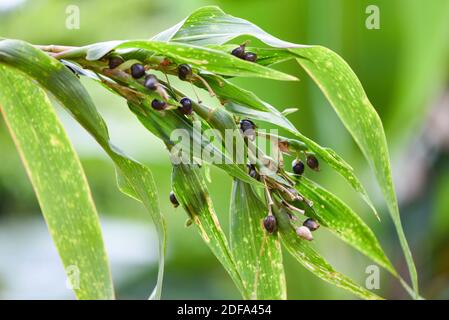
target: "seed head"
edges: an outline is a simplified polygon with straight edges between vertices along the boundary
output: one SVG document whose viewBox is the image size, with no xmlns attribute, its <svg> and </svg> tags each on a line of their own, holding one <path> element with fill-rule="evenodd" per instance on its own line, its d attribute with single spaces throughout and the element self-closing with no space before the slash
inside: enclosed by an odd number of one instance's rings
<svg viewBox="0 0 449 320">
<path fill-rule="evenodd" d="M 245 45 L 240 45 L 240 46 L 232 50 L 231 54 L 237 57 L 242 59 L 244 58 L 245 50 Z"/>
<path fill-rule="evenodd" d="M 182 64 L 178 66 L 178 75 L 179 79 L 184 80 L 185 80 L 189 79 L 192 75 L 192 68 L 187 64 Z"/>
<path fill-rule="evenodd" d="M 309 230 L 313 232 L 313 231 L 317 230 L 320 226 L 314 219 L 310 218 L 309 218 L 304 221 L 303 226 L 307 227 Z"/>
<path fill-rule="evenodd" d="M 297 235 L 303 239 L 306 240 L 310 241 L 314 239 L 313 238 L 311 231 L 308 228 L 304 226 L 301 226 L 296 229 L 296 231 Z"/>
<path fill-rule="evenodd" d="M 276 219 L 273 215 L 269 215 L 265 217 L 263 221 L 263 225 L 266 231 L 271 234 L 272 233 L 275 231 L 277 226 Z"/>
<path fill-rule="evenodd" d="M 192 102 L 189 98 L 185 97 L 180 100 L 181 107 L 179 108 L 182 113 L 186 115 L 188 115 L 192 114 L 193 110 Z"/>
<path fill-rule="evenodd" d="M 145 76 L 144 85 L 146 88 L 153 91 L 157 89 L 158 80 L 156 76 L 152 74 L 147 74 L 149 75 Z"/>
<path fill-rule="evenodd" d="M 247 61 L 254 62 L 257 60 L 257 55 L 254 53 L 250 52 L 246 52 L 243 57 L 243 59 Z"/>
<path fill-rule="evenodd" d="M 317 158 L 313 155 L 309 154 L 311 155 L 307 155 L 307 157 L 306 161 L 308 166 L 312 169 L 316 171 L 319 171 L 319 162 Z"/>
<path fill-rule="evenodd" d="M 292 170 L 294 173 L 298 175 L 302 175 L 304 172 L 305 167 L 303 162 L 299 159 L 295 159 L 292 163 Z"/>
<path fill-rule="evenodd" d="M 139 63 L 138 63 L 131 65 L 131 74 L 133 78 L 138 79 L 144 76 L 145 74 L 145 69 L 143 65 Z"/>
<path fill-rule="evenodd" d="M 170 202 L 172 203 L 175 208 L 179 206 L 179 202 L 177 200 L 175 195 L 173 191 L 171 191 L 169 195 Z"/>
<path fill-rule="evenodd" d="M 152 100 L 151 106 L 156 110 L 164 110 L 166 107 L 167 106 L 165 101 L 157 100 L 159 99 L 156 99 Z"/>
<path fill-rule="evenodd" d="M 108 66 L 109 64 L 109 69 L 113 69 L 117 67 L 123 63 L 124 61 L 121 57 L 115 56 L 113 56 L 109 58 Z"/>
</svg>

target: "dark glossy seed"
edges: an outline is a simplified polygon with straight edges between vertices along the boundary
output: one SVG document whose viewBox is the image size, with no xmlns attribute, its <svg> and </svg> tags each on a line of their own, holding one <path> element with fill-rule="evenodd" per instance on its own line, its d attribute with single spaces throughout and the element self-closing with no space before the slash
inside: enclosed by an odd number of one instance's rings
<svg viewBox="0 0 449 320">
<path fill-rule="evenodd" d="M 123 63 L 124 61 L 121 57 L 115 56 L 109 58 L 109 64 L 108 62 L 109 68 L 109 69 L 113 69 L 117 67 Z"/>
<path fill-rule="evenodd" d="M 189 98 L 185 97 L 180 100 L 181 107 L 179 108 L 182 113 L 186 115 L 188 115 L 192 114 L 193 110 L 192 102 Z"/>
<path fill-rule="evenodd" d="M 299 159 L 295 159 L 292 163 L 292 170 L 294 173 L 298 175 L 302 175 L 304 172 L 305 167 L 303 162 Z"/>
<path fill-rule="evenodd" d="M 156 110 L 162 110 L 166 108 L 166 103 L 167 102 L 163 101 L 157 99 L 153 99 L 155 100 L 152 100 L 151 106 Z"/>
<path fill-rule="evenodd" d="M 253 178 L 257 180 L 259 180 L 260 177 L 254 165 L 253 164 L 249 164 L 247 165 L 248 169 L 248 174 Z"/>
<path fill-rule="evenodd" d="M 308 155 L 306 161 L 308 166 L 312 169 L 316 171 L 319 171 L 319 162 L 317 158 L 313 155 Z"/>
<path fill-rule="evenodd" d="M 178 66 L 178 75 L 179 79 L 184 80 L 185 80 L 189 79 L 192 75 L 192 71 L 191 67 L 187 64 L 182 64 Z"/>
<path fill-rule="evenodd" d="M 177 200 L 175 195 L 173 191 L 171 191 L 169 195 L 170 202 L 172 203 L 175 208 L 179 206 L 179 202 Z"/>
<path fill-rule="evenodd" d="M 145 76 L 144 85 L 147 89 L 152 90 L 154 90 L 153 91 L 157 89 L 158 80 L 156 76 L 152 74 L 148 74 L 150 75 Z"/>
<path fill-rule="evenodd" d="M 276 224 L 276 219 L 273 215 L 269 215 L 265 217 L 263 221 L 263 225 L 266 231 L 271 234 L 272 233 L 276 230 L 277 222 Z"/>
<path fill-rule="evenodd" d="M 310 231 L 314 231 L 318 229 L 320 226 L 314 219 L 310 218 L 309 218 L 304 221 L 303 226 L 307 227 Z"/>
<path fill-rule="evenodd" d="M 138 63 L 131 65 L 131 74 L 133 78 L 138 79 L 144 76 L 145 74 L 145 69 L 143 65 L 139 63 Z"/>
<path fill-rule="evenodd" d="M 247 119 L 244 119 L 240 121 L 240 128 L 243 133 L 244 133 L 249 130 L 254 131 L 255 129 L 255 125 L 252 121 Z"/>
<path fill-rule="evenodd" d="M 239 58 L 243 58 L 245 53 L 245 47 L 244 45 L 240 45 L 240 46 L 232 50 L 231 54 Z"/>
<path fill-rule="evenodd" d="M 254 53 L 250 52 L 246 52 L 243 57 L 243 59 L 247 61 L 254 62 L 257 60 L 257 55 Z"/>
</svg>

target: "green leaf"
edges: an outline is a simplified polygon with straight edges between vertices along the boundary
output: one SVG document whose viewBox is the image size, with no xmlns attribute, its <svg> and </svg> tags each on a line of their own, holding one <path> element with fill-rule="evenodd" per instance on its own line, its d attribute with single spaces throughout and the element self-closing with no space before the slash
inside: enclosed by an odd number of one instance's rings
<svg viewBox="0 0 449 320">
<path fill-rule="evenodd" d="M 278 224 L 281 239 L 284 246 L 296 260 L 315 275 L 324 280 L 336 286 L 347 290 L 364 299 L 383 299 L 353 282 L 350 278 L 334 270 L 332 266 L 320 255 L 316 252 L 308 242 L 299 238 L 294 229 L 290 224 L 288 214 L 281 208 L 280 210 L 274 210 Z"/>
<path fill-rule="evenodd" d="M 0 93 L 0 108 L 34 188 L 50 233 L 66 270 L 68 277 L 72 277 L 75 295 L 79 299 L 115 299 L 109 264 L 103 241 L 99 220 L 86 178 L 78 157 L 53 109 L 52 105 L 44 91 L 37 86 L 28 78 L 12 69 L 0 65 L 0 82 L 2 89 Z M 75 275 L 79 275 L 79 284 L 76 283 Z"/>
<path fill-rule="evenodd" d="M 273 69 L 254 63 L 243 60 L 232 55 L 221 51 L 182 43 L 171 43 L 147 40 L 129 40 L 127 41 L 111 41 L 99 43 L 69 51 L 60 55 L 59 58 L 69 59 L 86 57 L 85 58 L 92 61 L 100 59 L 113 50 L 118 49 L 142 49 L 148 51 L 148 55 L 149 60 L 155 54 L 170 58 L 178 63 L 185 63 L 201 70 L 228 76 L 255 77 L 260 77 L 278 80 L 291 81 L 298 80 L 294 77 Z"/>
<path fill-rule="evenodd" d="M 321 47 L 311 47 L 306 49 L 297 48 L 292 51 L 304 57 L 297 59 L 300 64 L 318 85 L 362 151 L 368 162 L 373 169 L 385 199 L 399 237 L 400 243 L 405 256 L 415 293 L 415 297 L 418 298 L 418 284 L 416 268 L 402 227 L 397 200 L 392 179 L 389 155 L 386 138 L 384 132 L 382 123 L 374 108 L 369 101 L 358 78 L 344 60 L 331 50 Z"/>
<path fill-rule="evenodd" d="M 242 279 L 230 249 L 225 235 L 221 227 L 217 217 L 203 176 L 199 168 L 191 165 L 180 164 L 173 166 L 172 183 L 173 190 L 178 201 L 183 207 L 198 228 L 201 237 L 227 271 L 245 299 L 252 298 L 248 295 L 248 291 Z"/>
<path fill-rule="evenodd" d="M 231 202 L 230 213 L 231 221 L 230 242 L 237 266 L 251 298 L 252 299 L 287 299 L 285 277 L 280 242 L 277 233 L 269 235 L 264 229 L 262 223 L 267 214 L 267 206 L 262 202 L 252 186 L 239 180 L 234 180 Z"/>
<path fill-rule="evenodd" d="M 327 228 L 343 240 L 383 267 L 397 277 L 398 275 L 394 268 L 382 249 L 380 244 L 372 231 L 355 212 L 337 197 L 325 189 L 305 177 L 301 177 L 296 185 L 297 190 L 305 197 L 313 202 L 313 206 L 310 213 L 308 209 L 305 214 L 309 214 L 314 218 L 322 225 Z"/>
<path fill-rule="evenodd" d="M 75 75 L 62 64 L 41 51 L 22 41 L 12 40 L 2 40 L 0 44 L 0 62 L 13 67 L 28 75 L 53 94 L 75 118 L 96 140 L 114 162 L 119 175 L 123 175 L 128 186 L 133 189 L 133 194 L 142 202 L 152 218 L 159 236 L 159 267 L 157 285 L 153 296 L 160 299 L 163 276 L 166 236 L 164 217 L 160 211 L 155 183 L 150 170 L 141 164 L 127 157 L 110 142 L 107 128 L 101 116 L 97 111 L 90 97 Z"/>
</svg>

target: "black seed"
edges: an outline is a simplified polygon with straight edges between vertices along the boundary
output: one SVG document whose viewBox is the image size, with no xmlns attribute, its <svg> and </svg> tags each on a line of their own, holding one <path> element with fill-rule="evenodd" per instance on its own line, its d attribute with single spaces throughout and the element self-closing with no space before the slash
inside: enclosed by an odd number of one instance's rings
<svg viewBox="0 0 449 320">
<path fill-rule="evenodd" d="M 259 180 L 260 177 L 257 171 L 256 170 L 255 166 L 253 164 L 249 164 L 247 165 L 248 169 L 248 174 L 253 178 L 257 180 Z"/>
<path fill-rule="evenodd" d="M 153 99 L 155 100 L 152 100 L 151 106 L 156 110 L 162 110 L 166 108 L 166 103 L 167 102 L 163 101 L 157 99 Z"/>
<path fill-rule="evenodd" d="M 182 64 L 178 66 L 178 75 L 179 79 L 184 80 L 186 80 L 192 76 L 192 71 L 191 67 L 187 64 Z"/>
<path fill-rule="evenodd" d="M 245 51 L 245 47 L 244 45 L 240 45 L 240 46 L 232 50 L 231 54 L 239 58 L 244 58 Z"/>
<path fill-rule="evenodd" d="M 276 219 L 273 215 L 269 215 L 265 217 L 263 221 L 263 225 L 266 231 L 271 234 L 272 233 L 276 230 L 277 222 L 276 224 Z"/>
<path fill-rule="evenodd" d="M 109 69 L 113 69 L 117 67 L 123 63 L 124 61 L 121 57 L 115 56 L 109 58 Z"/>
<path fill-rule="evenodd" d="M 154 90 L 153 91 L 157 89 L 158 80 L 156 76 L 152 74 L 148 74 L 150 75 L 145 76 L 144 85 L 147 89 L 152 90 Z"/>
<path fill-rule="evenodd" d="M 245 119 L 240 121 L 240 128 L 243 133 L 244 133 L 249 130 L 254 131 L 255 129 L 255 125 L 251 120 Z"/>
<path fill-rule="evenodd" d="M 292 163 L 292 170 L 294 173 L 298 175 L 302 175 L 304 172 L 305 167 L 303 162 L 299 159 L 295 159 Z"/>
<path fill-rule="evenodd" d="M 179 206 L 179 202 L 177 200 L 175 195 L 173 191 L 171 191 L 169 195 L 170 202 L 172 203 L 175 208 Z"/>
<path fill-rule="evenodd" d="M 312 169 L 316 171 L 319 171 L 319 162 L 317 158 L 313 155 L 308 155 L 306 161 L 308 166 Z"/>
<path fill-rule="evenodd" d="M 246 52 L 243 57 L 243 59 L 247 61 L 254 62 L 257 60 L 257 55 L 254 53 L 250 52 Z"/>
<path fill-rule="evenodd" d="M 145 69 L 143 65 L 139 63 L 138 63 L 131 65 L 131 74 L 133 78 L 138 79 L 144 76 L 145 74 Z"/>
<path fill-rule="evenodd" d="M 180 100 L 181 107 L 179 108 L 183 114 L 188 115 L 192 114 L 193 110 L 192 102 L 189 98 L 185 97 Z"/>
<path fill-rule="evenodd" d="M 314 231 L 318 229 L 320 226 L 314 219 L 310 218 L 309 218 L 304 221 L 303 226 L 307 227 L 310 231 Z"/>
</svg>

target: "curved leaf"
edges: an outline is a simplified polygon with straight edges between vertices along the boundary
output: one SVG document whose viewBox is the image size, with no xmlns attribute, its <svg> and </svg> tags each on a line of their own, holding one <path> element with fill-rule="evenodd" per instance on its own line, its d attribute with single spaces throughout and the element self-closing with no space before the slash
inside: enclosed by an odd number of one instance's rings
<svg viewBox="0 0 449 320">
<path fill-rule="evenodd" d="M 231 200 L 230 213 L 231 224 L 230 237 L 230 242 L 237 266 L 251 298 L 252 299 L 287 299 L 285 277 L 280 242 L 277 233 L 269 234 L 263 228 L 262 221 L 267 214 L 267 206 L 262 202 L 252 186 L 239 180 L 234 180 Z"/>
<path fill-rule="evenodd" d="M 28 78 L 12 69 L 0 65 L 0 109 L 4 117 L 35 191 L 50 233 L 63 263 L 74 291 L 78 299 L 114 299 L 114 293 L 109 264 L 103 241 L 99 220 L 86 178 L 78 157 L 53 109 L 52 105 L 44 91 L 37 86 Z"/>
</svg>

